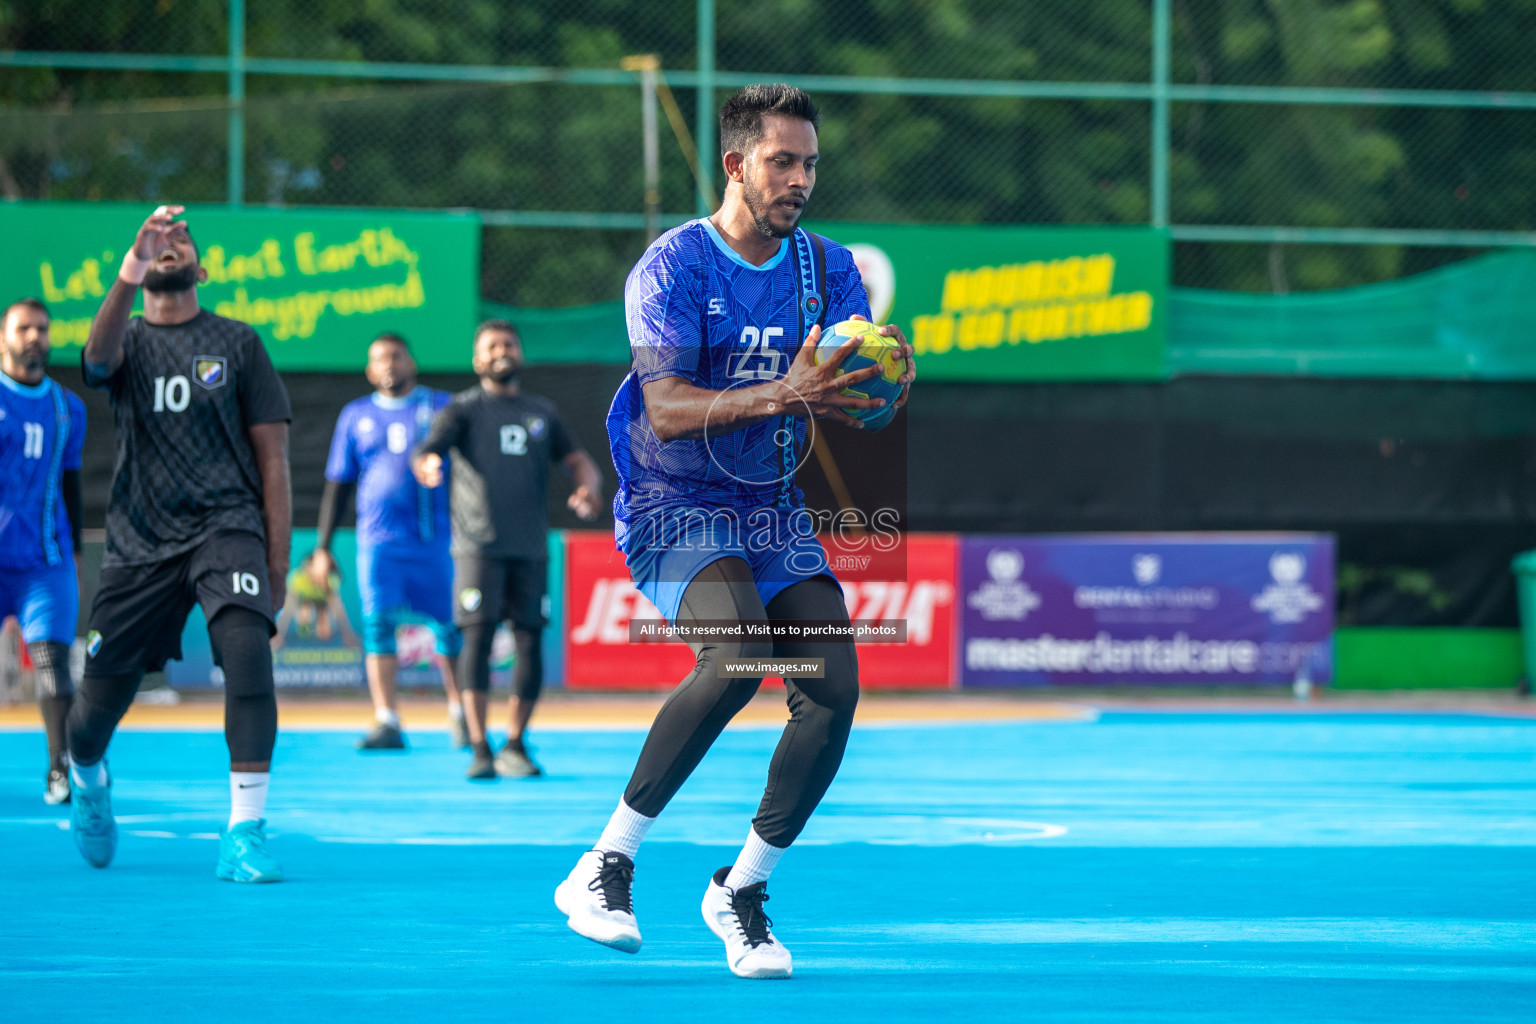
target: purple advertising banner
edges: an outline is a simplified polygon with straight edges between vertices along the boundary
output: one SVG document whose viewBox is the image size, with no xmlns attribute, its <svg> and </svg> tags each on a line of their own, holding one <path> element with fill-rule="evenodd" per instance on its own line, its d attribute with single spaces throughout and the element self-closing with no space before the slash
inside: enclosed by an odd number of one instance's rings
<svg viewBox="0 0 1536 1024">
<path fill-rule="evenodd" d="M 967 686 L 1202 682 L 1269 684 L 1332 680 L 1335 549 L 1332 535 L 1291 533 L 1028 535 L 967 536 L 961 540 L 961 683 Z"/>
</svg>

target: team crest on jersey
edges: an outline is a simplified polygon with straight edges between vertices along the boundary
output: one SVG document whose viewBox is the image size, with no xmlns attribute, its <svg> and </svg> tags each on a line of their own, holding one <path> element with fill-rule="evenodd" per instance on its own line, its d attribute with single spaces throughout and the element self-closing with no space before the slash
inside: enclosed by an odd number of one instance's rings
<svg viewBox="0 0 1536 1024">
<path fill-rule="evenodd" d="M 531 416 L 526 419 L 525 423 L 530 437 L 536 439 L 544 435 L 547 428 L 547 422 L 545 418 L 538 416 Z"/>
<path fill-rule="evenodd" d="M 194 376 L 199 385 L 210 391 L 223 386 L 227 378 L 227 363 L 225 357 L 197 356 L 194 359 Z"/>
<path fill-rule="evenodd" d="M 88 634 L 86 644 L 86 652 L 89 657 L 94 657 L 100 649 L 102 644 L 102 636 L 100 632 L 92 629 Z"/>
<path fill-rule="evenodd" d="M 465 611 L 473 612 L 478 609 L 482 601 L 482 592 L 477 588 L 466 588 L 461 591 L 459 596 L 461 605 Z"/>
</svg>

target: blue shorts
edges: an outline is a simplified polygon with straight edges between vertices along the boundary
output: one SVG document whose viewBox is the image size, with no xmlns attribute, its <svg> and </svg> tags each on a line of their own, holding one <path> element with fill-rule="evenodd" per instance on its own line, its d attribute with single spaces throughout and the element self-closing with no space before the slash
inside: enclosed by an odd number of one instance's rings
<svg viewBox="0 0 1536 1024">
<path fill-rule="evenodd" d="M 365 652 L 371 654 L 395 654 L 395 629 L 404 620 L 424 621 L 434 630 L 437 652 L 450 657 L 457 656 L 462 644 L 458 629 L 453 625 L 453 566 L 446 546 L 402 547 L 381 545 L 376 547 L 360 547 L 358 551 L 358 580 L 363 620 L 362 637 Z"/>
<path fill-rule="evenodd" d="M 637 588 L 670 622 L 676 619 L 686 587 L 705 566 L 724 557 L 741 557 L 750 567 L 760 598 L 765 606 L 788 586 L 820 575 L 834 578 L 824 551 L 814 532 L 814 521 L 801 509 L 770 507 L 747 510 L 694 506 L 660 509 L 633 517 L 621 532 L 620 547 Z"/>
<path fill-rule="evenodd" d="M 69 644 L 75 639 L 78 617 L 78 584 L 73 559 L 65 559 L 58 565 L 41 565 L 28 569 L 13 569 L 0 566 L 0 620 L 13 614 L 20 620 L 24 642 L 53 641 Z"/>
</svg>

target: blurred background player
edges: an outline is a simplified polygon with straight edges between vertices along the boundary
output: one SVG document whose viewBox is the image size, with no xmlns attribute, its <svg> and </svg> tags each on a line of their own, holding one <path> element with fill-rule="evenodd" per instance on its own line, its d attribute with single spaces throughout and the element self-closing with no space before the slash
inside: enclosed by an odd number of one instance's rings
<svg viewBox="0 0 1536 1024">
<path fill-rule="evenodd" d="M 339 569 L 332 571 L 317 583 L 313 569 L 316 553 L 311 550 L 287 576 L 287 591 L 284 605 L 280 612 L 271 644 L 274 651 L 283 648 L 289 631 L 294 631 L 302 638 L 312 638 L 323 643 L 329 643 L 339 630 L 343 645 L 358 648 L 360 641 L 350 624 L 340 592 L 341 577 Z"/>
<path fill-rule="evenodd" d="M 132 702 L 145 673 L 180 655 L 180 636 L 194 602 L 203 608 L 213 655 L 225 678 L 225 735 L 230 757 L 231 812 L 219 848 L 218 878 L 248 882 L 279 881 L 283 872 L 267 849 L 263 816 L 278 725 L 270 645 L 274 613 L 282 606 L 289 559 L 291 504 L 288 458 L 290 400 L 257 333 L 249 326 L 200 308 L 196 286 L 208 278 L 178 206 L 160 206 L 141 226 L 91 326 L 82 359 L 86 383 L 107 389 L 115 412 L 116 457 L 106 521 L 106 547 L 98 592 L 90 615 L 85 674 L 67 723 L 74 790 L 73 836 L 84 858 L 96 868 L 109 865 L 118 842 L 105 753 L 116 726 Z M 141 283 L 144 316 L 129 319 Z"/>
<path fill-rule="evenodd" d="M 457 747 L 470 743 L 452 661 L 461 651 L 461 635 L 453 620 L 448 490 L 425 488 L 411 475 L 411 450 L 427 436 L 435 416 L 451 399 L 447 393 L 417 384 L 417 366 L 403 337 L 384 332 L 369 345 L 365 376 L 376 392 L 348 403 L 339 415 L 331 443 L 319 519 L 317 548 L 309 572 L 312 581 L 322 585 L 336 570 L 330 548 L 334 529 L 348 499 L 357 494 L 357 562 L 366 674 L 376 718 L 374 729 L 357 743 L 360 750 L 405 749 L 397 702 L 398 660 L 395 632 L 403 616 L 413 613 L 426 618 L 435 636 L 436 661 L 448 699 L 450 732 Z"/>
<path fill-rule="evenodd" d="M 811 620 L 848 624 L 844 596 L 815 537 L 791 524 L 804 499 L 792 478 L 809 417 L 826 417 L 863 429 L 845 409 L 879 409 L 884 400 L 843 397 L 840 389 L 875 376 L 873 367 L 838 376 L 838 363 L 858 346 L 852 342 L 820 366 L 812 358 L 822 324 L 871 315 L 866 292 L 849 250 L 796 228 L 817 175 L 819 114 L 806 93 L 785 85 L 751 86 L 730 99 L 721 112 L 719 138 L 728 185 L 718 212 L 663 234 L 633 268 L 624 290 L 633 364 L 609 412 L 608 433 L 620 484 L 615 501 L 616 534 L 637 587 L 672 622 Z M 725 947 L 729 969 L 742 978 L 788 978 L 793 959 L 772 934 L 763 908 L 770 871 L 807 822 L 840 766 L 858 699 L 858 664 L 852 640 L 822 643 L 750 640 L 691 641 L 697 664 L 660 709 L 622 800 L 593 850 L 583 855 L 554 896 L 574 931 L 613 948 L 635 953 L 642 942 L 632 906 L 633 859 L 646 832 L 734 715 L 749 703 L 763 679 L 723 677 L 726 659 L 821 658 L 824 677 L 785 679 L 791 716 L 770 762 L 768 784 L 737 862 L 716 872 L 706 889 L 702 913 Z M 881 330 L 901 342 L 901 357 L 912 355 L 896 327 Z M 914 374 L 910 359 L 901 383 L 909 386 Z"/>
<path fill-rule="evenodd" d="M 56 805 L 70 801 L 65 724 L 74 691 L 68 659 L 78 620 L 81 509 L 80 468 L 86 421 L 82 400 L 44 375 L 50 349 L 48 310 L 39 300 L 27 298 L 10 304 L 0 318 L 0 620 L 16 615 L 35 670 L 38 698 L 47 737 L 49 764 L 45 779 L 45 802 Z"/>
<path fill-rule="evenodd" d="M 459 394 L 439 414 L 426 441 L 418 447 L 414 465 L 418 481 L 435 489 L 444 483 L 444 457 L 453 450 L 451 497 L 454 568 L 454 616 L 464 635 L 458 675 L 466 696 L 466 720 L 474 757 L 467 776 L 472 779 L 541 774 L 525 747 L 525 732 L 542 686 L 542 631 L 547 622 L 547 552 L 549 463 L 559 462 L 577 484 L 566 502 L 582 519 L 594 519 L 600 510 L 602 477 L 594 461 L 570 436 L 551 401 L 521 391 L 518 378 L 524 361 L 520 340 L 512 323 L 493 318 L 475 329 L 473 365 L 480 384 Z M 512 624 L 515 658 L 507 744 L 492 760 L 487 735 L 491 647 L 497 625 L 504 620 Z"/>
</svg>

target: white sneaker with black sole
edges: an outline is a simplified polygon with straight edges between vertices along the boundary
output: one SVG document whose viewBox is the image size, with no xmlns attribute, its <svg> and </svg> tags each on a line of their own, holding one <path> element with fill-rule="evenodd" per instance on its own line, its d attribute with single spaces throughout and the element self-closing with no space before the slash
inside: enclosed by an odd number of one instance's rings
<svg viewBox="0 0 1536 1024">
<path fill-rule="evenodd" d="M 792 956 L 771 933 L 771 921 L 763 911 L 763 905 L 768 899 L 765 882 L 758 882 L 734 891 L 723 884 L 731 869 L 725 866 L 716 872 L 705 894 L 702 905 L 703 916 L 711 931 L 724 942 L 729 969 L 738 977 L 754 979 L 789 979 L 792 973 Z"/>
<path fill-rule="evenodd" d="M 622 853 L 592 850 L 583 854 L 569 875 L 557 888 L 554 895 L 556 906 L 567 916 L 569 927 L 578 934 L 595 942 L 626 953 L 636 953 L 641 947 L 641 937 L 632 904 L 633 861 Z"/>
</svg>

